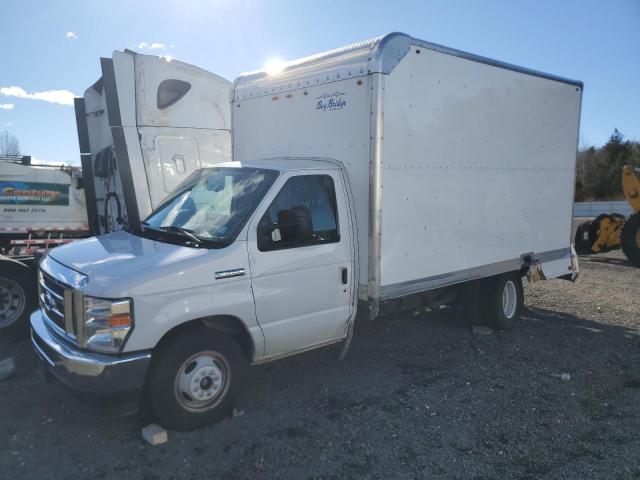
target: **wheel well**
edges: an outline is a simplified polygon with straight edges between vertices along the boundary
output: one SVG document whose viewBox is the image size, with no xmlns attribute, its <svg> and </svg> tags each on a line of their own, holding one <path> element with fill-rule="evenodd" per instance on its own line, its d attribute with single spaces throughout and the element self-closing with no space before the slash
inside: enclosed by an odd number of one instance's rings
<svg viewBox="0 0 640 480">
<path fill-rule="evenodd" d="M 232 336 L 242 349 L 246 356 L 248 361 L 251 362 L 254 356 L 255 348 L 253 340 L 246 327 L 242 321 L 236 317 L 228 315 L 218 315 L 195 319 L 181 324 L 173 328 L 164 334 L 158 343 L 159 345 L 175 335 L 185 330 L 199 326 L 203 326 L 220 332 Z"/>
</svg>

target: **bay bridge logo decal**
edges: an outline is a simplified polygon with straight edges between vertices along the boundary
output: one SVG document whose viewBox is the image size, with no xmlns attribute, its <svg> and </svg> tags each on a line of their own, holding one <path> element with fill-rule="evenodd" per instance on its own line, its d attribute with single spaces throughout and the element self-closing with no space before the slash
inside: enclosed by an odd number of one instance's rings
<svg viewBox="0 0 640 480">
<path fill-rule="evenodd" d="M 316 98 L 316 111 L 333 111 L 340 110 L 347 105 L 347 101 L 343 98 L 345 95 L 345 93 L 337 91 L 333 93 L 327 93 L 323 94 Z"/>
</svg>

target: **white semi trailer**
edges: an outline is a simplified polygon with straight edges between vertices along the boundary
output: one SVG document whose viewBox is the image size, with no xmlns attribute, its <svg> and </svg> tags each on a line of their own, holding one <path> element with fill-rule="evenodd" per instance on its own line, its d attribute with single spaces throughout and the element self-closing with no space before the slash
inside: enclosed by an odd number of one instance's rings
<svg viewBox="0 0 640 480">
<path fill-rule="evenodd" d="M 292 62 L 279 72 L 260 71 L 238 77 L 232 95 L 234 161 L 199 170 L 189 177 L 135 228 L 77 242 L 53 250 L 40 265 L 41 308 L 31 315 L 32 341 L 46 371 L 72 390 L 107 397 L 145 399 L 165 426 L 183 429 L 197 428 L 227 415 L 240 393 L 249 366 L 339 342 L 349 345 L 357 312 L 375 318 L 385 306 L 462 304 L 466 313 L 503 329 L 512 326 L 523 305 L 522 277 L 575 279 L 579 269 L 571 243 L 571 214 L 582 83 L 479 57 L 396 33 Z"/>
<path fill-rule="evenodd" d="M 74 100 L 82 167 L 57 168 L 23 165 L 15 161 L 0 162 L 0 188 L 14 189 L 6 195 L 0 194 L 0 253 L 5 253 L 0 258 L 0 336 L 28 330 L 27 317 L 37 301 L 35 275 L 33 271 L 34 255 L 78 238 L 138 227 L 141 218 L 145 217 L 182 181 L 197 169 L 231 159 L 230 110 L 229 98 L 232 85 L 226 80 L 205 70 L 175 60 L 125 51 L 114 51 L 113 58 L 101 58 L 102 75 L 81 97 Z M 39 191 L 44 193 L 37 201 L 34 195 Z"/>
</svg>

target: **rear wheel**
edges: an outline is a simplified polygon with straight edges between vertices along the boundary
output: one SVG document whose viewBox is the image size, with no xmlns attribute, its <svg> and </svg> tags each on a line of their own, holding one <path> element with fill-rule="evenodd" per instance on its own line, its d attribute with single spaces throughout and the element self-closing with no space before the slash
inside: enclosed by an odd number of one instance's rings
<svg viewBox="0 0 640 480">
<path fill-rule="evenodd" d="M 635 213 L 629 217 L 622 228 L 621 239 L 622 250 L 631 263 L 633 263 L 636 267 L 640 267 L 640 213 Z"/>
<path fill-rule="evenodd" d="M 165 427 L 178 430 L 193 430 L 215 422 L 231 414 L 233 408 L 245 384 L 248 367 L 248 362 L 242 350 L 232 337 L 205 327 L 197 327 L 177 334 L 162 344 L 154 354 L 148 381 L 148 401 L 152 410 Z"/>
<path fill-rule="evenodd" d="M 19 337 L 25 335 L 28 330 L 28 316 L 37 304 L 36 293 L 36 283 L 35 276 L 32 270 L 23 265 L 10 261 L 1 261 L 0 266 L 0 336 L 7 338 Z"/>
<path fill-rule="evenodd" d="M 521 277 L 515 273 L 507 273 L 484 280 L 481 289 L 481 296 L 480 300 L 481 308 L 481 314 L 485 322 L 495 328 L 502 329 L 511 329 L 521 314 L 524 303 L 524 294 Z"/>
</svg>

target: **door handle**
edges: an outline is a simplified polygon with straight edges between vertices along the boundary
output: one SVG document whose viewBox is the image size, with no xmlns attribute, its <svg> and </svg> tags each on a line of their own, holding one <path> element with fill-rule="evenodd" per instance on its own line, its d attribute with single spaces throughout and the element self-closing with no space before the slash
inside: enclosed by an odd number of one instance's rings
<svg viewBox="0 0 640 480">
<path fill-rule="evenodd" d="M 346 268 L 342 268 L 341 270 L 341 274 L 342 284 L 345 285 L 348 283 L 348 269 Z"/>
</svg>

